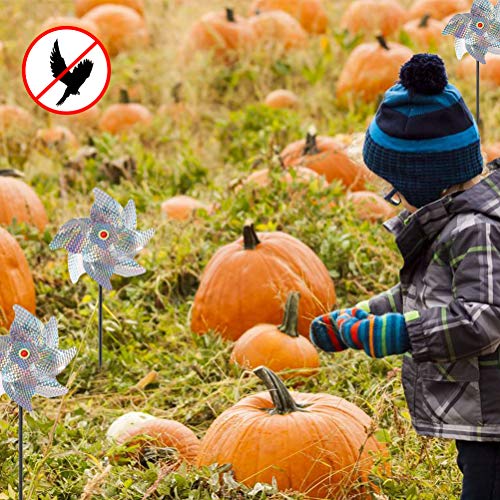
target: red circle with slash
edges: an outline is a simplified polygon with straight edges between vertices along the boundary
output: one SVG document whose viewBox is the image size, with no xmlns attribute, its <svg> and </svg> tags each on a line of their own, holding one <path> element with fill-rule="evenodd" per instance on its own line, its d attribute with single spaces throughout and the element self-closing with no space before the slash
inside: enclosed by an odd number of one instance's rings
<svg viewBox="0 0 500 500">
<path fill-rule="evenodd" d="M 59 26 L 45 31 L 36 37 L 27 49 L 23 59 L 22 68 L 22 75 L 25 88 L 32 99 L 42 108 L 52 113 L 63 115 L 78 114 L 94 106 L 104 95 L 110 83 L 111 71 L 111 63 L 110 58 L 102 42 L 93 34 L 81 28 L 73 26 Z"/>
</svg>

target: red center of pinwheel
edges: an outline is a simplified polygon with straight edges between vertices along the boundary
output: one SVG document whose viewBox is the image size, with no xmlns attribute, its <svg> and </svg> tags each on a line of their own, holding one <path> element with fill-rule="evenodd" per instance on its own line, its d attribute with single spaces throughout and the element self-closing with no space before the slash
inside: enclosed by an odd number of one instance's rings
<svg viewBox="0 0 500 500">
<path fill-rule="evenodd" d="M 482 22 L 478 22 L 477 25 L 477 27 L 481 29 L 482 27 L 483 29 L 484 25 Z"/>
<path fill-rule="evenodd" d="M 106 240 L 109 236 L 109 235 L 108 231 L 104 230 L 102 230 L 101 232 L 100 230 L 99 236 L 102 240 Z"/>
<path fill-rule="evenodd" d="M 19 352 L 19 356 L 23 359 L 27 359 L 30 355 L 30 352 L 26 349 L 21 349 Z"/>
</svg>

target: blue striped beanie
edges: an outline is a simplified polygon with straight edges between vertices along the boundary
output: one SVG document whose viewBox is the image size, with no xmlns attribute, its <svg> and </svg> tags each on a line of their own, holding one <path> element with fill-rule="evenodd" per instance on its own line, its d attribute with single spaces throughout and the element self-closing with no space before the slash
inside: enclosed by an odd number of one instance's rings
<svg viewBox="0 0 500 500">
<path fill-rule="evenodd" d="M 478 128 L 458 89 L 448 83 L 444 63 L 437 55 L 417 54 L 401 68 L 400 81 L 386 92 L 383 100 L 366 134 L 363 152 L 364 160 L 368 168 L 387 181 L 404 196 L 409 203 L 418 208 L 440 198 L 444 189 L 468 181 L 482 172 L 483 165 Z"/>
</svg>

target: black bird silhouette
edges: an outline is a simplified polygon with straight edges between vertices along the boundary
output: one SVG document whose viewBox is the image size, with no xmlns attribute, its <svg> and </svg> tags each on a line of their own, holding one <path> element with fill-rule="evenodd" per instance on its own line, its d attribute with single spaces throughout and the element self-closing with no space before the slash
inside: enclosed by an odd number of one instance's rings
<svg viewBox="0 0 500 500">
<path fill-rule="evenodd" d="M 57 106 L 62 105 L 70 95 L 78 95 L 80 94 L 79 90 L 81 86 L 87 79 L 90 75 L 93 67 L 93 62 L 87 59 L 85 59 L 78 63 L 72 71 L 69 71 L 59 80 L 67 86 L 61 99 L 57 102 Z M 53 47 L 50 57 L 51 70 L 54 77 L 57 78 L 61 73 L 67 69 L 66 63 L 62 57 L 59 49 L 58 40 L 56 40 Z"/>
</svg>

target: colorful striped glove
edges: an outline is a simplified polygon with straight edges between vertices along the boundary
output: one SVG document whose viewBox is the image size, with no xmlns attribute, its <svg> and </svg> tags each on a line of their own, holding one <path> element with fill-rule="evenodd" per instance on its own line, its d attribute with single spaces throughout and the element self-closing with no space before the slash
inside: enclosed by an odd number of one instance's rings
<svg viewBox="0 0 500 500">
<path fill-rule="evenodd" d="M 328 352 L 338 352 L 347 348 L 362 349 L 370 356 L 378 358 L 393 354 L 400 354 L 409 350 L 410 346 L 404 315 L 397 313 L 390 313 L 380 316 L 372 315 L 361 309 L 354 308 L 349 311 L 336 311 L 316 318 L 311 325 L 310 338 L 314 345 Z"/>
</svg>

